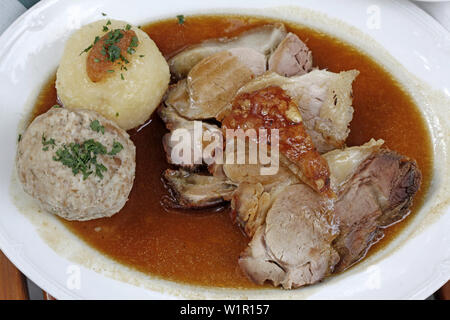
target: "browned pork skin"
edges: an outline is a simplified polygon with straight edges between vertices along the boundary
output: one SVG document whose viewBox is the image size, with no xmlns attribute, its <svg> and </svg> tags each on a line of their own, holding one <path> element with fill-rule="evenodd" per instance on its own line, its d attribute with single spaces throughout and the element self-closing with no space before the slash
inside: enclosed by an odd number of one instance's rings
<svg viewBox="0 0 450 320">
<path fill-rule="evenodd" d="M 268 129 L 279 129 L 279 148 L 282 154 L 299 167 L 299 178 L 318 192 L 329 197 L 333 196 L 333 192 L 330 188 L 330 181 L 328 163 L 323 159 L 315 148 L 310 137 L 307 133 L 303 125 L 301 116 L 297 104 L 286 94 L 284 90 L 276 86 L 271 86 L 248 93 L 242 93 L 236 96 L 232 103 L 232 107 L 228 115 L 223 119 L 222 126 L 223 130 L 230 129 L 252 129 L 257 130 L 261 128 Z"/>
<path fill-rule="evenodd" d="M 310 136 L 314 145 L 321 154 L 345 146 L 345 141 L 350 131 L 348 128 L 353 116 L 352 97 L 352 83 L 359 73 L 357 70 L 346 71 L 338 73 L 334 73 L 324 70 L 314 70 L 306 74 L 289 78 L 281 76 L 273 72 L 269 72 L 252 80 L 240 89 L 238 93 L 250 92 L 271 86 L 277 86 L 283 89 L 299 107 L 300 113 L 307 132 Z"/>
</svg>

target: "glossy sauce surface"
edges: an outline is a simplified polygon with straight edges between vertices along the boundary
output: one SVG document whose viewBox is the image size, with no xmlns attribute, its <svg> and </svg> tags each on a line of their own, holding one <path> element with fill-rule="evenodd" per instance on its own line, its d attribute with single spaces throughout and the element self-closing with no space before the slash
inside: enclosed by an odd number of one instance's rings
<svg viewBox="0 0 450 320">
<path fill-rule="evenodd" d="M 168 194 L 161 180 L 161 174 L 168 167 L 162 147 L 161 138 L 166 131 L 161 121 L 155 114 L 144 128 L 129 132 L 136 146 L 137 154 L 136 178 L 129 200 L 124 208 L 111 218 L 82 222 L 64 222 L 67 227 L 90 245 L 115 260 L 149 274 L 166 279 L 198 285 L 243 288 L 256 287 L 241 272 L 237 263 L 239 255 L 247 245 L 248 240 L 237 226 L 232 224 L 227 208 L 204 211 L 165 211 L 160 203 Z M 297 34 L 313 52 L 314 65 L 335 72 L 357 68 L 361 72 L 353 85 L 353 104 L 355 111 L 347 144 L 351 146 L 362 144 L 373 138 L 386 140 L 386 146 L 416 160 L 423 174 L 422 186 L 415 198 L 411 216 L 417 211 L 425 197 L 432 176 L 432 154 L 429 134 L 420 113 L 409 96 L 391 76 L 367 56 L 350 46 L 327 35 L 299 26 L 286 24 L 288 30 Z M 198 43 L 205 39 L 236 35 L 252 27 L 274 21 L 264 19 L 233 16 L 200 16 L 185 18 L 185 23 L 180 26 L 176 18 L 150 24 L 142 28 L 155 42 L 167 58 L 188 45 Z M 43 89 L 36 103 L 34 115 L 43 113 L 56 103 L 55 77 L 53 77 Z M 371 248 L 370 253 L 381 248 L 404 227 L 410 218 L 387 229 L 384 239 Z"/>
</svg>

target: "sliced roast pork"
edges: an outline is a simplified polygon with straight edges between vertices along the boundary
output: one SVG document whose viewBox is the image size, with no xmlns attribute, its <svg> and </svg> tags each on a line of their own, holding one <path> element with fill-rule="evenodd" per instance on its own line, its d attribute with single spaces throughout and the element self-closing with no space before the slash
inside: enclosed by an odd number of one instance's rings
<svg viewBox="0 0 450 320">
<path fill-rule="evenodd" d="M 203 122 L 197 124 L 202 128 L 201 137 L 194 134 L 195 123 L 180 116 L 173 107 L 159 106 L 158 113 L 165 123 L 166 128 L 171 131 L 163 136 L 163 145 L 168 163 L 181 166 L 186 169 L 194 170 L 203 164 L 203 154 L 202 150 L 209 144 L 210 144 L 214 137 L 217 139 L 222 139 L 221 131 L 216 125 Z M 205 137 L 207 134 L 211 137 L 210 141 L 205 141 Z M 185 150 L 189 150 L 189 155 L 182 154 L 183 149 Z M 178 145 L 179 150 L 175 149 Z M 189 133 L 185 135 L 184 133 Z"/>
<path fill-rule="evenodd" d="M 298 184 L 286 187 L 274 201 L 266 216 L 265 224 L 258 228 L 248 247 L 241 255 L 238 263 L 244 271 L 255 283 L 262 284 L 269 280 L 276 286 L 280 285 L 287 289 L 295 288 L 319 281 L 332 272 L 334 266 L 340 258 L 332 246 L 332 242 L 337 234 L 337 229 L 333 224 L 332 217 L 326 204 L 320 196 L 306 185 Z"/>
<path fill-rule="evenodd" d="M 232 195 L 231 200 L 231 206 L 233 210 L 233 216 L 236 223 L 239 224 L 248 237 L 253 237 L 258 227 L 265 223 L 265 219 L 267 212 L 276 198 L 287 186 L 299 183 L 297 177 L 289 172 L 287 169 L 283 168 L 281 174 L 278 178 L 271 181 L 263 178 L 267 176 L 253 176 L 257 180 L 261 180 L 267 183 L 255 182 L 251 183 L 246 181 L 253 180 L 248 176 L 246 177 L 244 182 L 239 183 L 237 188 Z"/>
<path fill-rule="evenodd" d="M 239 36 L 234 38 L 225 38 L 209 40 L 205 41 L 198 45 L 191 46 L 169 59 L 169 66 L 172 75 L 179 79 L 185 78 L 193 67 L 203 59 L 219 52 L 235 48 L 249 48 L 265 56 L 271 54 L 280 43 L 286 35 L 284 24 L 277 23 L 254 28 L 243 33 Z"/>
<path fill-rule="evenodd" d="M 265 71 L 265 57 L 260 53 L 252 49 L 246 48 L 236 48 L 229 50 L 219 52 L 205 58 L 195 65 L 190 71 L 186 79 L 181 80 L 173 87 L 169 91 L 165 104 L 176 109 L 179 114 L 189 120 L 215 118 L 229 103 L 240 88 L 251 80 Z"/>
<path fill-rule="evenodd" d="M 312 70 L 313 64 L 313 60 L 312 53 L 306 45 L 300 40 L 298 36 L 292 33 L 288 33 L 286 36 L 271 55 L 268 61 L 268 70 L 273 71 L 283 76 L 288 77 L 306 74 Z"/>
<path fill-rule="evenodd" d="M 335 205 L 335 217 L 339 224 L 340 233 L 333 243 L 334 248 L 339 252 L 340 259 L 335 271 L 343 271 L 358 261 L 364 256 L 371 245 L 378 240 L 383 234 L 382 228 L 403 219 L 409 212 L 413 197 L 420 187 L 421 174 L 415 162 L 390 150 L 381 150 L 360 164 L 357 171 L 349 181 L 344 185 L 338 200 Z"/>
<path fill-rule="evenodd" d="M 232 183 L 228 180 L 208 175 L 205 175 L 189 172 L 182 169 L 177 170 L 167 169 L 164 173 L 163 178 L 170 188 L 174 197 L 176 200 L 176 206 L 180 208 L 190 209 L 195 208 L 201 208 L 215 206 L 224 202 L 224 198 L 230 198 L 232 193 L 236 189 L 236 185 Z"/>
<path fill-rule="evenodd" d="M 232 197 L 239 196 L 238 192 L 251 198 L 246 207 L 237 201 L 239 210 L 246 209 L 257 218 L 247 218 L 256 228 L 248 248 L 242 253 L 239 263 L 245 273 L 257 283 L 271 282 L 289 289 L 317 282 L 331 273 L 344 270 L 360 260 L 371 246 L 382 235 L 384 227 L 400 220 L 407 214 L 413 198 L 420 185 L 421 174 L 415 162 L 392 151 L 381 148 L 382 142 L 373 140 L 363 146 L 337 150 L 324 155 L 330 165 L 332 186 L 338 195 L 337 199 L 325 200 L 304 184 L 295 184 L 282 187 L 268 200 L 263 198 L 264 192 L 261 187 L 246 190 L 246 193 L 237 189 Z M 241 216 L 246 218 L 245 212 L 241 212 Z"/>
<path fill-rule="evenodd" d="M 281 88 L 297 103 L 307 132 L 310 136 L 315 146 L 320 153 L 324 153 L 338 148 L 342 148 L 349 133 L 349 125 L 353 117 L 352 96 L 352 83 L 359 73 L 356 69 L 339 73 L 334 73 L 323 70 L 314 70 L 304 75 L 287 78 L 272 72 L 264 74 L 248 83 L 239 90 L 238 94 L 251 92 L 272 86 L 277 86 Z"/>
</svg>

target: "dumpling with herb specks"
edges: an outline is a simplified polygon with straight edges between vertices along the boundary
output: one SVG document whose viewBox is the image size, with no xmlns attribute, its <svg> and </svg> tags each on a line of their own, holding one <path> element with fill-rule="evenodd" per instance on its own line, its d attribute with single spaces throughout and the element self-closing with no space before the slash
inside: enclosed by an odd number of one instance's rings
<svg viewBox="0 0 450 320">
<path fill-rule="evenodd" d="M 128 130 L 143 124 L 160 103 L 161 99 L 168 87 L 170 77 L 169 66 L 156 45 L 145 32 L 125 22 L 113 20 L 102 20 L 84 26 L 75 32 L 68 40 L 65 47 L 64 53 L 57 71 L 56 87 L 59 100 L 66 108 L 95 110 L 107 118 L 118 123 L 121 128 Z"/>
<path fill-rule="evenodd" d="M 125 205 L 132 187 L 135 175 L 135 147 L 128 134 L 114 123 L 94 111 L 82 110 L 71 111 L 64 108 L 52 108 L 47 112 L 37 117 L 29 126 L 21 137 L 18 146 L 16 164 L 17 174 L 25 192 L 37 200 L 42 208 L 47 211 L 69 220 L 88 220 L 105 217 L 109 217 L 116 213 Z"/>
</svg>

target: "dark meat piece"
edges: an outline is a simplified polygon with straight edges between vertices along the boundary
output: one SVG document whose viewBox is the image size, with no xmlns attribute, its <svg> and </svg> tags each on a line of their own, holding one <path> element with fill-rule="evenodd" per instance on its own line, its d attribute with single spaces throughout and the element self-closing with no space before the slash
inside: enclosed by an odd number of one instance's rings
<svg viewBox="0 0 450 320">
<path fill-rule="evenodd" d="M 224 197 L 230 197 L 236 187 L 234 184 L 225 179 L 212 176 L 193 173 L 182 170 L 175 170 L 167 169 L 164 173 L 163 177 L 167 184 L 173 192 L 173 194 L 177 201 L 177 206 L 181 208 L 201 208 L 215 206 L 223 202 L 224 202 Z"/>
<path fill-rule="evenodd" d="M 333 244 L 341 258 L 335 271 L 343 271 L 358 261 L 364 256 L 371 245 L 379 239 L 383 232 L 382 228 L 400 220 L 409 212 L 413 197 L 420 187 L 421 174 L 415 162 L 392 151 L 382 150 L 361 164 L 357 172 L 343 188 L 335 205 L 335 217 L 339 224 L 340 233 Z"/>
</svg>

